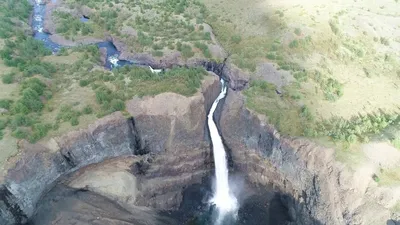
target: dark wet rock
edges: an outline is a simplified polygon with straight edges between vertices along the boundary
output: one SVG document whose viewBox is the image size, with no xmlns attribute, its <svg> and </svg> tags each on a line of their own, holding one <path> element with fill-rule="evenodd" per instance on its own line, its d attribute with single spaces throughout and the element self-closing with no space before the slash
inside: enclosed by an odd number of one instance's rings
<svg viewBox="0 0 400 225">
<path fill-rule="evenodd" d="M 229 62 L 228 58 L 221 62 L 212 61 L 205 59 L 194 58 L 189 60 L 188 60 L 185 66 L 191 67 L 196 66 L 200 66 L 204 68 L 209 71 L 211 71 L 218 75 L 228 82 L 228 85 L 232 90 L 237 91 L 243 90 L 247 87 L 250 77 L 250 75 Z"/>
<path fill-rule="evenodd" d="M 229 86 L 234 90 L 242 90 L 246 88 L 248 84 L 250 76 L 249 74 L 243 71 L 233 64 L 228 64 L 224 67 L 223 74 L 224 76 L 228 78 Z"/>
</svg>

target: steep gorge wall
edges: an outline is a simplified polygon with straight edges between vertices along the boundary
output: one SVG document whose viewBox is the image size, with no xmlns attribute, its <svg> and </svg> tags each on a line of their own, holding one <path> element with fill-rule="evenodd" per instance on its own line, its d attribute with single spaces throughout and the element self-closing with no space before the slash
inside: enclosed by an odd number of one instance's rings
<svg viewBox="0 0 400 225">
<path fill-rule="evenodd" d="M 201 91 L 192 97 L 186 97 L 170 93 L 166 93 L 158 96 L 141 99 L 134 99 L 128 103 L 127 107 L 133 118 L 127 119 L 119 111 L 97 121 L 84 130 L 75 131 L 54 139 L 45 144 L 30 144 L 24 141 L 20 145 L 20 154 L 9 160 L 10 168 L 5 176 L 1 178 L 0 197 L 0 224 L 4 225 L 25 223 L 35 212 L 35 208 L 43 195 L 53 187 L 58 180 L 66 175 L 92 164 L 101 162 L 107 159 L 123 156 L 146 155 L 145 160 L 131 166 L 139 169 L 139 194 L 136 199 L 136 204 L 140 206 L 151 206 L 157 209 L 170 209 L 178 207 L 182 198 L 181 193 L 183 188 L 200 181 L 203 177 L 208 174 L 211 167 L 209 157 L 210 152 L 209 143 L 206 137 L 205 126 L 206 110 L 219 93 L 219 78 L 213 75 L 207 77 L 203 83 Z"/>
<path fill-rule="evenodd" d="M 6 225 L 16 223 L 24 223 L 27 219 L 33 215 L 36 205 L 43 193 L 52 188 L 55 181 L 62 176 L 77 170 L 87 165 L 100 162 L 108 158 L 127 155 L 134 155 L 139 147 L 135 139 L 136 135 L 135 129 L 129 121 L 123 117 L 121 113 L 117 112 L 103 119 L 97 121 L 86 130 L 81 130 L 72 132 L 54 140 L 56 144 L 56 149 L 50 149 L 40 144 L 30 144 L 24 141 L 21 145 L 20 155 L 15 156 L 17 157 L 15 166 L 8 170 L 8 174 L 4 177 L 0 191 L 0 224 Z"/>
<path fill-rule="evenodd" d="M 220 123 L 222 133 L 228 146 L 231 150 L 234 166 L 240 171 L 247 175 L 248 181 L 261 186 L 272 185 L 291 197 L 283 199 L 288 208 L 292 223 L 297 225 L 326 224 L 338 225 L 343 224 L 360 224 L 356 219 L 352 218 L 350 212 L 344 207 L 347 203 L 340 182 L 340 166 L 336 164 L 332 149 L 324 149 L 306 140 L 284 137 L 280 136 L 274 128 L 264 122 L 266 118 L 261 118 L 245 108 L 242 93 L 229 92 L 225 104 Z"/>
<path fill-rule="evenodd" d="M 140 193 L 137 197 L 137 204 L 143 206 L 149 206 L 158 209 L 176 209 L 179 205 L 182 199 L 182 190 L 190 185 L 194 183 L 201 183 L 202 179 L 209 174 L 212 167 L 212 163 L 210 155 L 210 144 L 207 137 L 207 131 L 205 122 L 208 110 L 210 108 L 213 101 L 219 93 L 220 89 L 220 84 L 217 76 L 214 75 L 206 77 L 200 94 L 188 98 L 172 93 L 167 93 L 152 97 L 141 99 L 134 99 L 127 103 L 128 112 L 135 118 L 135 124 L 140 134 L 141 140 L 145 147 L 146 151 L 154 156 L 150 162 L 145 162 L 143 174 L 140 178 L 141 182 L 139 189 Z"/>
</svg>

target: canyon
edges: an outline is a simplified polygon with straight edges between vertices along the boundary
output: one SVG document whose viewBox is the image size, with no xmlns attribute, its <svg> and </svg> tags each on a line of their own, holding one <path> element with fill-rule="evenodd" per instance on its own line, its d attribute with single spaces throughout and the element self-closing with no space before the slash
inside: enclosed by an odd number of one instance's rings
<svg viewBox="0 0 400 225">
<path fill-rule="evenodd" d="M 165 218 L 158 211 L 178 210 L 184 201 L 184 192 L 192 185 L 204 183 L 204 179 L 211 176 L 213 164 L 209 135 L 205 120 L 207 113 L 220 90 L 219 77 L 210 72 L 198 93 L 192 97 L 186 97 L 171 93 L 160 94 L 154 97 L 135 98 L 127 103 L 128 117 L 118 112 L 99 120 L 84 130 L 75 131 L 51 140 L 46 143 L 30 144 L 24 141 L 20 143 L 21 153 L 9 161 L 10 168 L 2 180 L 0 203 L 1 224 L 16 224 L 27 223 L 31 217 L 37 221 L 32 224 L 45 224 L 59 217 L 62 224 L 71 224 L 72 218 L 81 222 L 90 220 L 91 215 L 81 217 L 77 210 L 85 204 L 68 201 L 75 207 L 75 211 L 63 216 L 63 210 L 44 214 L 46 207 L 46 196 L 51 194 L 53 189 L 62 190 L 63 195 L 57 192 L 58 197 L 49 201 L 55 204 L 64 196 L 72 196 L 79 201 L 88 198 L 95 202 L 90 204 L 100 222 L 114 217 L 110 213 L 109 208 L 118 211 L 118 218 L 131 218 L 130 222 L 114 222 L 109 224 L 136 224 L 135 216 L 144 210 L 149 218 L 160 218 L 161 224 L 174 224 L 166 222 L 172 218 Z M 230 89 L 225 100 L 216 110 L 215 117 L 228 153 L 231 170 L 241 174 L 249 185 L 273 192 L 284 212 L 285 224 L 364 224 L 365 216 L 358 208 L 364 194 L 351 183 L 351 173 L 347 172 L 343 165 L 335 161 L 333 151 L 299 138 L 281 137 L 275 129 L 266 123 L 262 117 L 247 110 L 241 93 Z M 380 219 L 391 216 L 382 211 L 380 215 Z M 245 199 L 238 199 L 243 205 Z M 112 205 L 104 203 L 112 201 Z"/>
<path fill-rule="evenodd" d="M 206 59 L 172 60 L 159 60 L 146 55 L 135 55 L 135 60 L 141 64 L 159 68 L 167 68 L 172 66 L 203 67 L 209 72 L 195 96 L 187 97 L 173 93 L 165 93 L 150 97 L 135 97 L 127 102 L 126 112 L 116 112 L 98 120 L 86 128 L 33 144 L 26 141 L 19 141 L 19 153 L 7 161 L 7 170 L 0 178 L 0 224 L 8 225 L 19 224 L 112 224 L 120 225 L 131 224 L 212 224 L 207 220 L 209 211 L 214 211 L 207 202 L 210 198 L 214 165 L 211 140 L 206 120 L 211 107 L 221 90 L 220 78 L 224 79 L 229 87 L 226 98 L 221 100 L 215 110 L 214 117 L 225 148 L 231 175 L 236 179 L 230 183 L 240 205 L 238 224 L 304 225 L 341 224 L 398 224 L 399 216 L 382 207 L 367 208 L 371 197 L 368 185 L 360 185 L 354 181 L 357 175 L 335 159 L 334 150 L 320 146 L 307 139 L 284 136 L 268 123 L 268 119 L 246 108 L 245 99 L 241 91 L 247 87 L 249 76 L 225 59 L 221 64 Z M 124 45 L 111 38 L 115 48 L 124 55 Z M 382 195 L 373 197 L 389 201 L 391 196 Z M 251 213 L 258 210 L 263 213 L 259 218 Z"/>
</svg>

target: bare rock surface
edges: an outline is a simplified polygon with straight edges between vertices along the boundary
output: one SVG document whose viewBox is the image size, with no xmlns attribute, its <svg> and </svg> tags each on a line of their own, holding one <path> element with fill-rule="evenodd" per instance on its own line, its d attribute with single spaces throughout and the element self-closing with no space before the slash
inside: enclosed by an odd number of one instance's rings
<svg viewBox="0 0 400 225">
<path fill-rule="evenodd" d="M 146 225 L 150 224 L 155 225 L 175 225 L 179 223 L 165 216 L 159 214 L 157 210 L 153 210 L 148 208 L 132 206 L 128 207 L 122 207 L 110 199 L 87 190 L 83 189 L 73 189 L 59 184 L 43 199 L 37 210 L 37 214 L 30 220 L 30 224 L 35 225 L 53 224 L 64 225 L 90 224 L 107 225 Z"/>
<path fill-rule="evenodd" d="M 138 194 L 138 185 L 136 176 L 130 172 L 132 165 L 139 162 L 141 158 L 134 156 L 135 157 L 130 157 L 111 159 L 98 164 L 92 165 L 78 171 L 64 183 L 73 188 L 80 189 L 85 189 L 106 197 L 125 206 L 131 206 L 135 204 L 136 195 Z"/>
</svg>

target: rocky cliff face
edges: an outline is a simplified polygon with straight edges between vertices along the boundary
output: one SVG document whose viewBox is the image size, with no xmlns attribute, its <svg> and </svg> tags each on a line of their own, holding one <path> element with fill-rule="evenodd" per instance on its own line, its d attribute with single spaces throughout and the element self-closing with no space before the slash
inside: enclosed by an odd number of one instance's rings
<svg viewBox="0 0 400 225">
<path fill-rule="evenodd" d="M 267 119 L 248 110 L 244 105 L 244 98 L 240 92 L 228 92 L 220 123 L 221 132 L 228 147 L 231 151 L 233 164 L 236 169 L 246 174 L 249 181 L 258 186 L 272 185 L 283 193 L 286 193 L 282 199 L 283 203 L 287 206 L 291 220 L 290 224 L 303 225 L 320 224 L 339 225 L 345 224 L 354 225 L 366 224 L 385 225 L 391 221 L 390 211 L 382 207 L 373 207 L 368 203 L 372 198 L 367 189 L 359 187 L 356 181 L 358 175 L 350 171 L 343 165 L 335 160 L 334 149 L 324 148 L 304 139 L 281 136 L 273 127 L 266 123 Z"/>
<path fill-rule="evenodd" d="M 62 176 L 79 169 L 90 164 L 97 163 L 112 157 L 127 155 L 133 155 L 139 147 L 134 137 L 137 135 L 135 130 L 131 123 L 127 120 L 118 112 L 98 121 L 94 124 L 90 125 L 87 130 L 82 130 L 70 133 L 54 140 L 55 149 L 51 149 L 39 144 L 30 144 L 26 142 L 21 143 L 21 154 L 15 157 L 16 165 L 11 168 L 3 179 L 2 185 L 0 189 L 0 220 L 1 224 L 26 223 L 26 219 L 33 215 L 37 203 L 43 194 L 51 188 L 56 180 Z"/>
<path fill-rule="evenodd" d="M 210 168 L 210 150 L 205 131 L 205 123 L 206 113 L 219 92 L 219 80 L 217 76 L 211 75 L 204 80 L 201 91 L 194 96 L 189 98 L 171 93 L 166 93 L 158 96 L 141 99 L 134 99 L 129 102 L 127 107 L 134 119 L 127 119 L 119 112 L 106 117 L 89 126 L 87 130 L 79 130 L 51 140 L 48 144 L 31 144 L 24 142 L 20 144 L 21 154 L 12 159 L 15 163 L 8 171 L 2 182 L 0 189 L 0 223 L 5 225 L 26 222 L 35 212 L 36 206 L 44 193 L 50 190 L 61 177 L 90 165 L 115 157 L 139 155 L 147 155 L 131 163 L 132 173 L 137 176 L 137 193 L 133 202 L 140 206 L 151 206 L 157 209 L 172 209 L 178 207 L 182 198 L 181 193 L 183 188 L 191 184 L 198 182 L 208 173 Z M 79 188 L 79 183 L 71 185 Z M 124 173 L 126 177 L 132 177 Z"/>
<path fill-rule="evenodd" d="M 331 179 L 334 172 L 332 152 L 328 149 L 319 149 L 306 141 L 299 140 L 282 137 L 271 127 L 246 109 L 243 104 L 243 98 L 240 93 L 230 92 L 227 97 L 225 107 L 222 114 L 221 125 L 222 133 L 228 146 L 231 150 L 233 162 L 237 169 L 247 174 L 249 180 L 254 183 L 260 185 L 267 185 L 271 184 L 294 198 L 287 201 L 290 214 L 293 224 L 320 224 L 315 222 L 315 218 L 319 220 L 321 224 L 344 224 L 340 204 L 338 204 L 339 196 L 337 192 L 336 181 Z"/>
<path fill-rule="evenodd" d="M 172 93 L 167 93 L 152 97 L 141 99 L 134 99 L 127 103 L 128 112 L 135 118 L 135 126 L 141 137 L 140 141 L 144 147 L 143 154 L 149 153 L 153 156 L 151 160 L 143 163 L 142 167 L 144 169 L 140 178 L 139 194 L 136 201 L 138 205 L 147 206 L 158 209 L 173 209 L 178 207 L 182 199 L 182 190 L 190 185 L 194 183 L 201 183 L 202 178 L 209 173 L 211 168 L 210 145 L 208 141 L 205 123 L 207 113 L 213 101 L 218 94 L 220 89 L 219 80 L 217 76 L 213 75 L 207 77 L 203 84 L 202 91 L 194 96 L 189 98 Z"/>
</svg>

